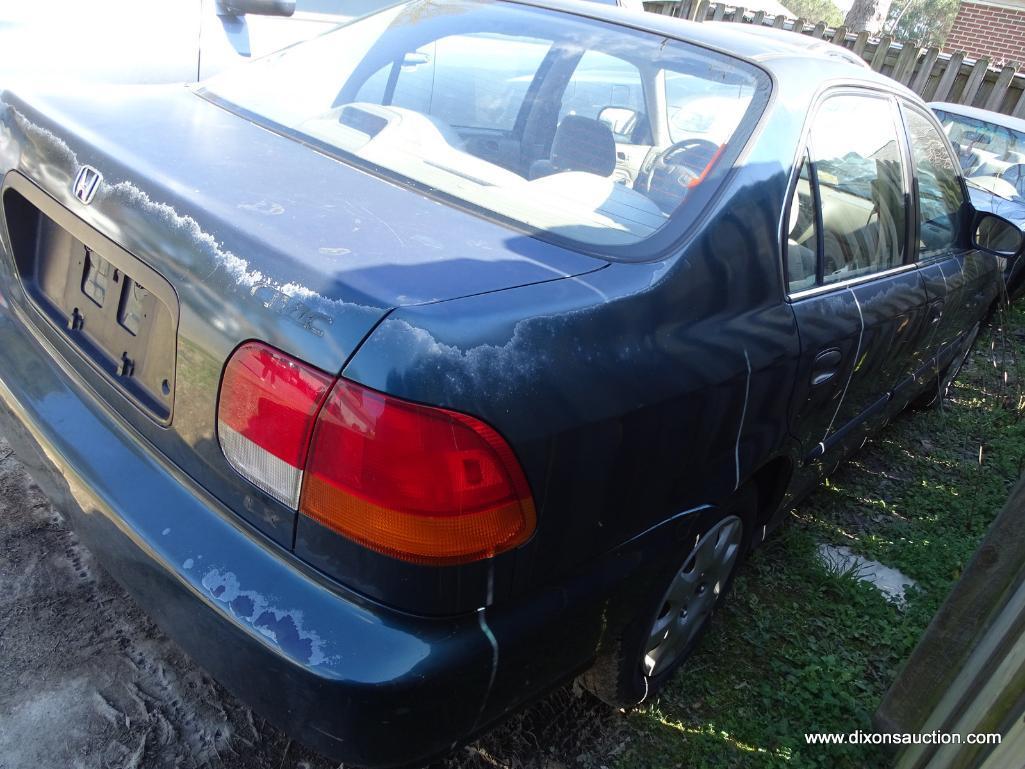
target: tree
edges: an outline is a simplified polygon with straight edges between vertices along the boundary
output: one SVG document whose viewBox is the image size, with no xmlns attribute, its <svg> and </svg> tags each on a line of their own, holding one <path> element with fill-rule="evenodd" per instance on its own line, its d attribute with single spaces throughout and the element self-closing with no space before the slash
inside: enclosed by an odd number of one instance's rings
<svg viewBox="0 0 1025 769">
<path fill-rule="evenodd" d="M 786 7 L 797 17 L 816 23 L 823 20 L 830 26 L 835 27 L 843 24 L 843 15 L 838 6 L 831 0 L 787 0 Z"/>
<path fill-rule="evenodd" d="M 898 39 L 924 46 L 943 46 L 957 13 L 960 0 L 896 0 L 891 7 L 886 25 L 887 30 Z"/>
<path fill-rule="evenodd" d="M 890 10 L 891 0 L 855 0 L 845 19 L 845 24 L 850 31 L 859 32 L 865 30 L 872 34 L 879 33 L 882 29 Z"/>
</svg>

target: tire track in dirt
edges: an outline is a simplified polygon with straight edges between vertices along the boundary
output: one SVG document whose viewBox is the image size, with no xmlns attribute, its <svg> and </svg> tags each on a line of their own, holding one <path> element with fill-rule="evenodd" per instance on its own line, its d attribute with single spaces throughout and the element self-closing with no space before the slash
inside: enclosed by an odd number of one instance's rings
<svg viewBox="0 0 1025 769">
<path fill-rule="evenodd" d="M 284 735 L 252 714 L 180 651 L 101 568 L 26 473 L 5 442 L 0 440 L 0 745 L 0 769 L 97 768 L 106 767 L 159 769 L 163 767 L 299 767 L 321 769 L 334 765 L 292 744 Z"/>
</svg>

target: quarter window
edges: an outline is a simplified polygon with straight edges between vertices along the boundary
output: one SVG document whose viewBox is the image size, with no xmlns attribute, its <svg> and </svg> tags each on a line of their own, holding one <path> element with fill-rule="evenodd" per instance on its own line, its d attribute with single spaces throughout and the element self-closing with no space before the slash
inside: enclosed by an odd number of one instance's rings
<svg viewBox="0 0 1025 769">
<path fill-rule="evenodd" d="M 893 268 L 903 262 L 906 235 L 905 175 L 891 100 L 872 96 L 840 95 L 828 99 L 819 110 L 812 126 L 810 143 L 813 171 L 816 177 L 822 215 L 823 236 L 822 259 L 822 282 L 826 284 L 843 281 Z"/>
<path fill-rule="evenodd" d="M 965 202 L 957 168 L 938 129 L 927 118 L 912 109 L 905 112 L 918 188 L 919 258 L 946 252 L 957 247 L 959 240 L 959 225 L 960 213 Z"/>
<path fill-rule="evenodd" d="M 813 188 L 811 182 L 811 164 L 806 154 L 801 165 L 801 170 L 789 211 L 786 258 L 789 290 L 795 292 L 812 287 L 816 281 L 817 229 Z"/>
</svg>

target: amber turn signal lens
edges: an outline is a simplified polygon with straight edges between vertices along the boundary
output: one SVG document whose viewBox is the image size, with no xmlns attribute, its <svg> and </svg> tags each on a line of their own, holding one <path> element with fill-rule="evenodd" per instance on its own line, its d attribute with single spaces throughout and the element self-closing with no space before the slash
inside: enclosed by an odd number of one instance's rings
<svg viewBox="0 0 1025 769">
<path fill-rule="evenodd" d="M 524 543 L 535 531 L 535 510 L 530 490 L 517 459 L 504 439 L 491 426 L 464 414 L 402 401 L 345 380 L 338 380 L 317 420 L 305 473 L 299 512 L 371 549 L 407 561 L 429 564 L 463 563 L 487 558 Z"/>
</svg>

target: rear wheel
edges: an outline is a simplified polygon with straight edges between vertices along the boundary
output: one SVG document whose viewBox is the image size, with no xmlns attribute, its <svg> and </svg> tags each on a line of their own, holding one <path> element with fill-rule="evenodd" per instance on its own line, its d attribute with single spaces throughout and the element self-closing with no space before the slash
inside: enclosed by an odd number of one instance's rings
<svg viewBox="0 0 1025 769">
<path fill-rule="evenodd" d="M 650 629 L 642 663 L 642 672 L 650 677 L 657 676 L 675 666 L 685 654 L 704 627 L 721 594 L 729 581 L 740 554 L 743 532 L 743 523 L 737 515 L 730 515 L 718 522 L 699 540 L 682 568 L 677 572 L 663 598 L 661 606 Z"/>
<path fill-rule="evenodd" d="M 756 495 L 752 489 L 742 489 L 724 506 L 708 515 L 699 525 L 689 550 L 664 573 L 647 601 L 642 601 L 633 620 L 610 650 L 597 661 L 593 668 L 581 676 L 580 683 L 598 697 L 617 707 L 630 707 L 653 695 L 691 654 L 706 630 L 715 610 L 719 607 L 731 587 L 738 566 L 748 549 L 756 515 Z"/>
</svg>

